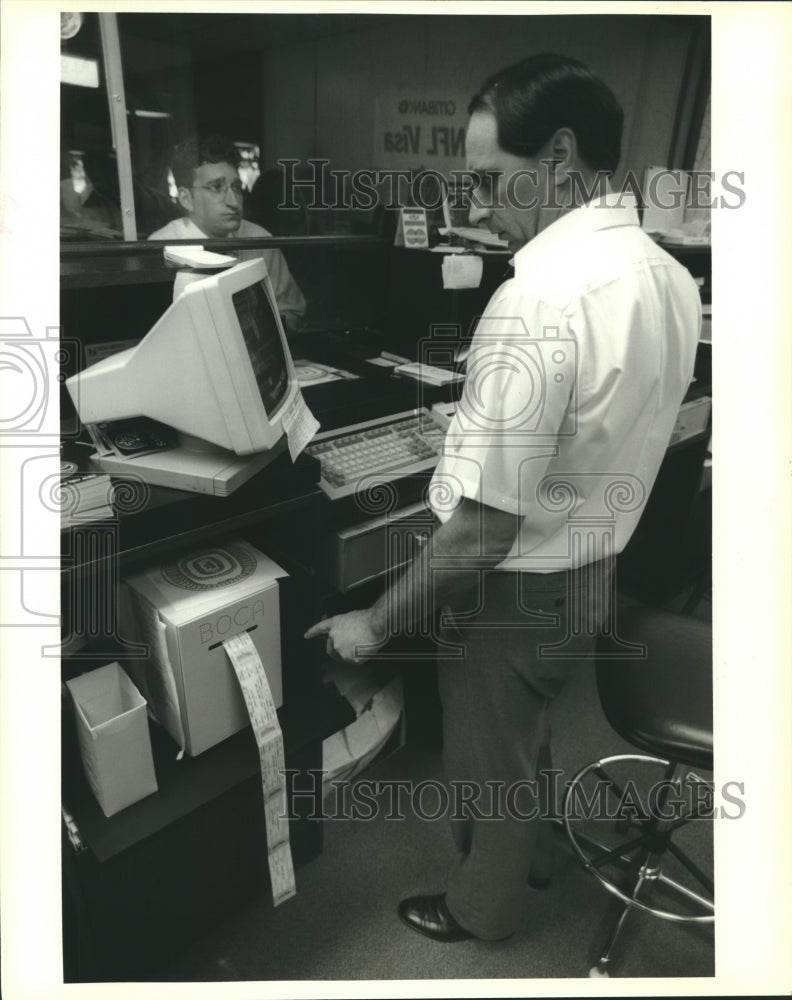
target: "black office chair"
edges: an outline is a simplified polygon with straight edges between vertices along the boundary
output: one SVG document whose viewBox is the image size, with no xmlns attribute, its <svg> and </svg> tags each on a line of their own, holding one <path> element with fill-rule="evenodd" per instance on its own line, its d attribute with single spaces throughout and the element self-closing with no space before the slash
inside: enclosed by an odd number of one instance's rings
<svg viewBox="0 0 792 1000">
<path fill-rule="evenodd" d="M 672 922 L 705 924 L 714 922 L 714 886 L 711 878 L 689 855 L 690 849 L 710 851 L 711 837 L 704 846 L 690 821 L 712 816 L 712 784 L 691 769 L 712 770 L 712 624 L 684 615 L 642 606 L 621 609 L 616 624 L 617 637 L 602 637 L 598 642 L 596 672 L 599 695 L 604 712 L 615 732 L 645 754 L 621 754 L 596 760 L 582 769 L 569 784 L 563 803 L 564 824 L 571 844 L 588 871 L 624 905 L 590 976 L 608 977 L 613 947 L 631 910 L 641 910 Z M 591 797 L 584 783 L 590 775 L 598 779 Z M 591 836 L 592 807 L 601 811 L 593 816 L 596 836 Z M 689 841 L 684 851 L 679 842 Z"/>
</svg>

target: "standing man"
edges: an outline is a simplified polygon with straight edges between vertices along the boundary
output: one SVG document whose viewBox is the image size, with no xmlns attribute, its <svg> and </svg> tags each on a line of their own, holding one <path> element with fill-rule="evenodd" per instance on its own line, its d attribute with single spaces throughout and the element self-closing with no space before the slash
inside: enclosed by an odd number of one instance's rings
<svg viewBox="0 0 792 1000">
<path fill-rule="evenodd" d="M 238 170 L 241 158 L 239 152 L 230 140 L 217 136 L 210 136 L 205 139 L 191 138 L 175 147 L 171 166 L 178 191 L 179 203 L 186 214 L 151 234 L 149 240 L 164 240 L 241 237 L 270 237 L 269 231 L 242 218 L 243 187 Z M 264 258 L 281 316 L 287 329 L 298 330 L 307 305 L 302 293 L 291 274 L 281 250 L 235 251 L 240 260 Z"/>
<path fill-rule="evenodd" d="M 438 669 L 443 716 L 443 759 L 451 785 L 452 826 L 456 851 L 444 894 L 404 899 L 398 913 L 407 926 L 439 941 L 507 938 L 517 926 L 527 884 L 547 881 L 547 823 L 537 822 L 537 778 L 551 767 L 547 707 L 577 663 L 593 654 L 596 630 L 608 610 L 612 557 L 626 545 L 649 495 L 692 374 L 700 322 L 699 294 L 690 274 L 641 231 L 633 202 L 611 192 L 608 180 L 619 159 L 623 114 L 612 92 L 580 62 L 553 55 L 537 55 L 491 76 L 471 103 L 465 154 L 475 185 L 469 219 L 506 239 L 514 253 L 514 277 L 497 289 L 476 329 L 468 359 L 466 383 L 428 494 L 440 524 L 421 554 L 372 607 L 321 621 L 306 636 L 326 635 L 329 655 L 358 663 L 375 653 L 417 607 L 444 608 Z M 499 819 L 481 818 L 489 804 L 460 810 L 453 790 L 491 790 L 500 783 Z"/>
</svg>

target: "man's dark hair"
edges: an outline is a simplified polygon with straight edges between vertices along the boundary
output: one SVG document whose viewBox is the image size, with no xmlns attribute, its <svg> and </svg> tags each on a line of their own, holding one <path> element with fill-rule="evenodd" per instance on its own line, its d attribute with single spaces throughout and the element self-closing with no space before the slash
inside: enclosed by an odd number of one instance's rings
<svg viewBox="0 0 792 1000">
<path fill-rule="evenodd" d="M 525 59 L 498 72 L 487 79 L 470 103 L 468 113 L 491 111 L 497 122 L 499 144 L 504 151 L 523 157 L 533 157 L 559 128 L 567 127 L 575 134 L 580 155 L 591 169 L 612 172 L 617 167 L 621 153 L 623 111 L 612 91 L 585 66 L 577 60 L 552 54 L 539 54 Z"/>
<path fill-rule="evenodd" d="M 203 138 L 191 137 L 174 146 L 171 167 L 177 187 L 190 187 L 193 183 L 195 170 L 206 163 L 227 163 L 235 168 L 239 167 L 241 156 L 235 145 L 227 138 L 217 135 L 213 135 Z"/>
</svg>

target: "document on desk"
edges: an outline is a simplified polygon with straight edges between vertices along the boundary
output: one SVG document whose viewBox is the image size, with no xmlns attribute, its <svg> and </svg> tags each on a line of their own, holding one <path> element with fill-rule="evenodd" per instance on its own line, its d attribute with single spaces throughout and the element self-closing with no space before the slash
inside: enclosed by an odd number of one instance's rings
<svg viewBox="0 0 792 1000">
<path fill-rule="evenodd" d="M 394 368 L 399 365 L 409 363 L 409 359 L 386 351 L 382 351 L 379 356 L 366 359 L 367 363 L 382 367 L 387 367 Z"/>
<path fill-rule="evenodd" d="M 465 376 L 461 373 L 418 362 L 412 362 L 398 366 L 394 369 L 395 374 L 405 376 L 435 386 L 442 386 L 452 383 L 464 381 Z"/>
<path fill-rule="evenodd" d="M 339 380 L 357 380 L 360 376 L 343 369 L 335 368 L 318 362 L 314 362 L 306 359 L 294 359 L 294 365 L 298 380 L 301 386 L 309 386 Z"/>
<path fill-rule="evenodd" d="M 283 414 L 282 422 L 287 438 L 290 455 L 294 463 L 298 456 L 314 436 L 320 425 L 307 405 L 300 391 L 296 395 Z"/>
<path fill-rule="evenodd" d="M 290 845 L 284 773 L 285 763 L 282 733 L 279 724 L 273 698 L 262 662 L 249 634 L 244 632 L 224 640 L 223 644 L 240 684 L 259 752 L 265 815 L 268 860 L 274 903 L 275 907 L 297 893 Z"/>
</svg>

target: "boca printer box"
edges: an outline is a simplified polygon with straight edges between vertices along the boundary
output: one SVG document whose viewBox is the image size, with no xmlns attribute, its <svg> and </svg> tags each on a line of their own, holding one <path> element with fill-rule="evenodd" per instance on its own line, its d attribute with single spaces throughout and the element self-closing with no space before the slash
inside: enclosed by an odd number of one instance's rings
<svg viewBox="0 0 792 1000">
<path fill-rule="evenodd" d="M 222 641 L 242 632 L 248 632 L 262 662 L 276 707 L 283 705 L 278 578 L 288 575 L 275 563 L 242 539 L 209 544 L 165 563 L 124 577 L 125 620 L 135 638 L 148 646 L 148 658 L 138 664 L 137 678 L 159 722 L 189 755 L 197 755 L 247 726 L 250 721 L 237 677 Z"/>
</svg>

